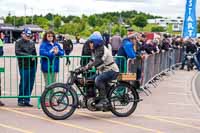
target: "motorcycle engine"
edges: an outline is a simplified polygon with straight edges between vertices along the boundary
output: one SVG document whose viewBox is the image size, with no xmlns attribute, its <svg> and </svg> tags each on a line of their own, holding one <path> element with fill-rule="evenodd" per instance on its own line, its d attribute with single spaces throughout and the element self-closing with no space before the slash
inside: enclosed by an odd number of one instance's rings
<svg viewBox="0 0 200 133">
<path fill-rule="evenodd" d="M 96 102 L 95 104 L 95 98 L 91 98 L 87 99 L 86 105 L 88 109 L 88 110 L 92 111 L 96 111 L 97 110 L 95 106 Z"/>
</svg>

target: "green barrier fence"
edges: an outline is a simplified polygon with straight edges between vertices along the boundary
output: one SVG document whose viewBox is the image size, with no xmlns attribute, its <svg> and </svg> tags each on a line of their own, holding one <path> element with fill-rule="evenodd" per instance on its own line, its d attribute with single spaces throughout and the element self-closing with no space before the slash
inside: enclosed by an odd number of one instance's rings
<svg viewBox="0 0 200 133">
<path fill-rule="evenodd" d="M 0 90 L 1 93 L 0 98 L 37 98 L 38 100 L 38 108 L 40 108 L 40 98 L 42 93 L 45 88 L 45 85 L 56 81 L 57 82 L 61 82 L 65 83 L 67 80 L 69 75 L 69 71 L 77 68 L 81 66 L 85 66 L 89 61 L 91 57 L 89 56 L 66 56 L 58 57 L 54 58 L 51 63 L 48 57 L 38 56 L 1 56 L 0 59 L 0 80 L 1 86 Z M 30 68 L 32 59 L 33 59 L 37 60 L 37 64 L 36 61 L 34 65 L 37 69 L 36 68 L 36 73 L 35 80 L 33 90 L 31 94 L 31 96 L 23 94 L 19 97 L 19 91 L 20 75 L 19 71 L 18 60 L 21 60 L 21 65 L 22 63 L 21 69 L 26 69 L 24 67 L 28 65 L 28 68 Z M 114 57 L 116 61 L 117 60 L 120 67 L 120 72 L 126 72 L 127 68 L 126 58 L 122 57 Z M 47 80 L 48 83 L 45 84 L 45 81 L 44 76 L 41 70 L 41 60 L 45 60 L 46 61 L 48 65 Z M 59 71 L 57 74 L 57 80 L 53 79 L 54 75 L 53 70 L 54 72 L 53 66 L 55 65 L 54 63 L 56 58 L 59 58 Z M 90 77 L 93 74 L 95 73 L 95 69 L 91 69 L 93 70 L 90 70 L 89 74 L 84 76 Z M 66 64 L 67 58 L 70 60 L 70 64 Z M 28 77 L 30 83 L 30 77 Z M 21 84 L 24 85 L 24 83 Z"/>
<path fill-rule="evenodd" d="M 1 56 L 0 59 L 0 79 L 1 83 L 0 85 L 1 93 L 0 98 L 37 98 L 38 100 L 38 108 L 40 104 L 40 97 L 45 87 L 43 75 L 42 76 L 40 65 L 40 59 L 43 59 L 47 61 L 49 67 L 49 59 L 47 57 L 37 56 Z M 35 80 L 31 96 L 26 94 L 24 90 L 20 91 L 23 93 L 19 96 L 19 90 L 20 78 L 20 74 L 19 69 L 28 70 L 26 71 L 30 74 L 31 73 L 30 68 L 34 68 L 32 67 L 36 68 Z M 24 81 L 20 84 L 23 86 L 26 84 L 25 80 L 22 80 Z M 31 78 L 32 77 L 28 77 L 27 81 L 30 83 Z M 30 94 L 30 84 L 28 86 L 28 91 Z M 47 67 L 48 71 L 47 73 L 49 74 L 49 68 L 48 69 Z M 49 78 L 48 77 L 48 81 L 51 82 Z M 25 76 L 23 72 L 22 76 Z M 21 64 L 20 66 L 19 68 L 19 64 Z"/>
<path fill-rule="evenodd" d="M 57 57 L 55 58 L 54 59 L 51 67 L 55 65 L 55 59 L 57 58 L 57 59 L 59 58 L 59 72 L 57 74 L 57 81 L 62 82 L 66 82 L 68 77 L 69 77 L 69 73 L 67 73 L 71 70 L 74 70 L 79 67 L 84 66 L 88 64 L 91 58 L 90 56 L 60 56 L 62 57 Z M 114 57 L 115 63 L 116 61 L 118 65 L 121 73 L 126 73 L 127 71 L 127 61 L 125 57 L 120 56 L 116 56 Z M 92 76 L 95 72 L 95 69 L 91 69 L 87 75 L 84 75 L 88 77 Z M 67 60 L 67 58 L 70 60 L 70 64 L 66 64 Z"/>
</svg>

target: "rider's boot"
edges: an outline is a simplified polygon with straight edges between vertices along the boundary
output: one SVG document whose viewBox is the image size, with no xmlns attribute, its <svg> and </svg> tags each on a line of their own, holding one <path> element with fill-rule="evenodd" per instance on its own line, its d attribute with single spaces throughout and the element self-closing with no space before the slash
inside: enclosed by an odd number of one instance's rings
<svg viewBox="0 0 200 133">
<path fill-rule="evenodd" d="M 99 96 L 100 100 L 95 106 L 98 108 L 102 108 L 107 105 L 109 101 L 108 100 L 106 96 L 106 90 L 104 89 L 100 89 L 99 92 Z"/>
</svg>

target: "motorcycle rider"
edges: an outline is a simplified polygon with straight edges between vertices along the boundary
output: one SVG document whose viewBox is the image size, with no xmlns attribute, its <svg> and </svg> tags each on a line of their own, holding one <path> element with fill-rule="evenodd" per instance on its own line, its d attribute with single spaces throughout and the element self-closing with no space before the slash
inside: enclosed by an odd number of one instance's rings
<svg viewBox="0 0 200 133">
<path fill-rule="evenodd" d="M 187 54 L 192 53 L 190 54 L 195 54 L 193 53 L 197 52 L 197 47 L 191 38 L 190 38 L 186 40 L 184 44 L 185 53 L 184 58 L 182 62 L 182 65 L 180 69 L 183 70 L 185 65 L 185 63 L 187 59 Z M 195 64 L 197 64 L 196 60 L 195 59 Z"/>
<path fill-rule="evenodd" d="M 94 67 L 99 71 L 99 75 L 96 75 L 92 78 L 95 79 L 95 86 L 99 91 L 99 96 L 100 100 L 96 105 L 96 107 L 101 108 L 108 103 L 108 100 L 106 96 L 106 83 L 112 80 L 115 80 L 117 77 L 119 73 L 119 69 L 117 65 L 114 61 L 113 57 L 111 53 L 105 45 L 102 37 L 100 33 L 101 32 L 95 31 L 89 38 L 89 46 L 92 51 L 93 57 L 94 55 L 94 60 L 90 62 L 85 66 L 81 69 L 84 71 L 85 71 L 93 67 Z"/>
</svg>

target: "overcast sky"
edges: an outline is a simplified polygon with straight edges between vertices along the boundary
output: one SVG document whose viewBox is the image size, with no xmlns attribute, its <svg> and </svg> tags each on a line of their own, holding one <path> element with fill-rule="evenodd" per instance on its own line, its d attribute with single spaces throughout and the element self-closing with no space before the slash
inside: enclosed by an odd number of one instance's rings
<svg viewBox="0 0 200 133">
<path fill-rule="evenodd" d="M 0 0 L 0 16 L 6 16 L 10 10 L 12 16 L 13 15 L 20 16 L 25 15 L 25 11 L 24 6 L 25 4 L 27 8 L 26 13 L 26 15 L 39 14 L 37 15 L 44 14 L 42 15 L 49 13 L 47 12 L 57 13 L 61 15 L 76 15 L 80 16 L 83 14 L 90 15 L 90 14 L 106 12 L 128 10 L 135 10 L 144 12 L 165 17 L 175 17 L 179 16 L 183 17 L 184 16 L 185 6 L 186 0 Z M 197 4 L 196 6 L 197 12 L 197 16 L 200 16 L 200 0 L 197 0 Z"/>
</svg>

